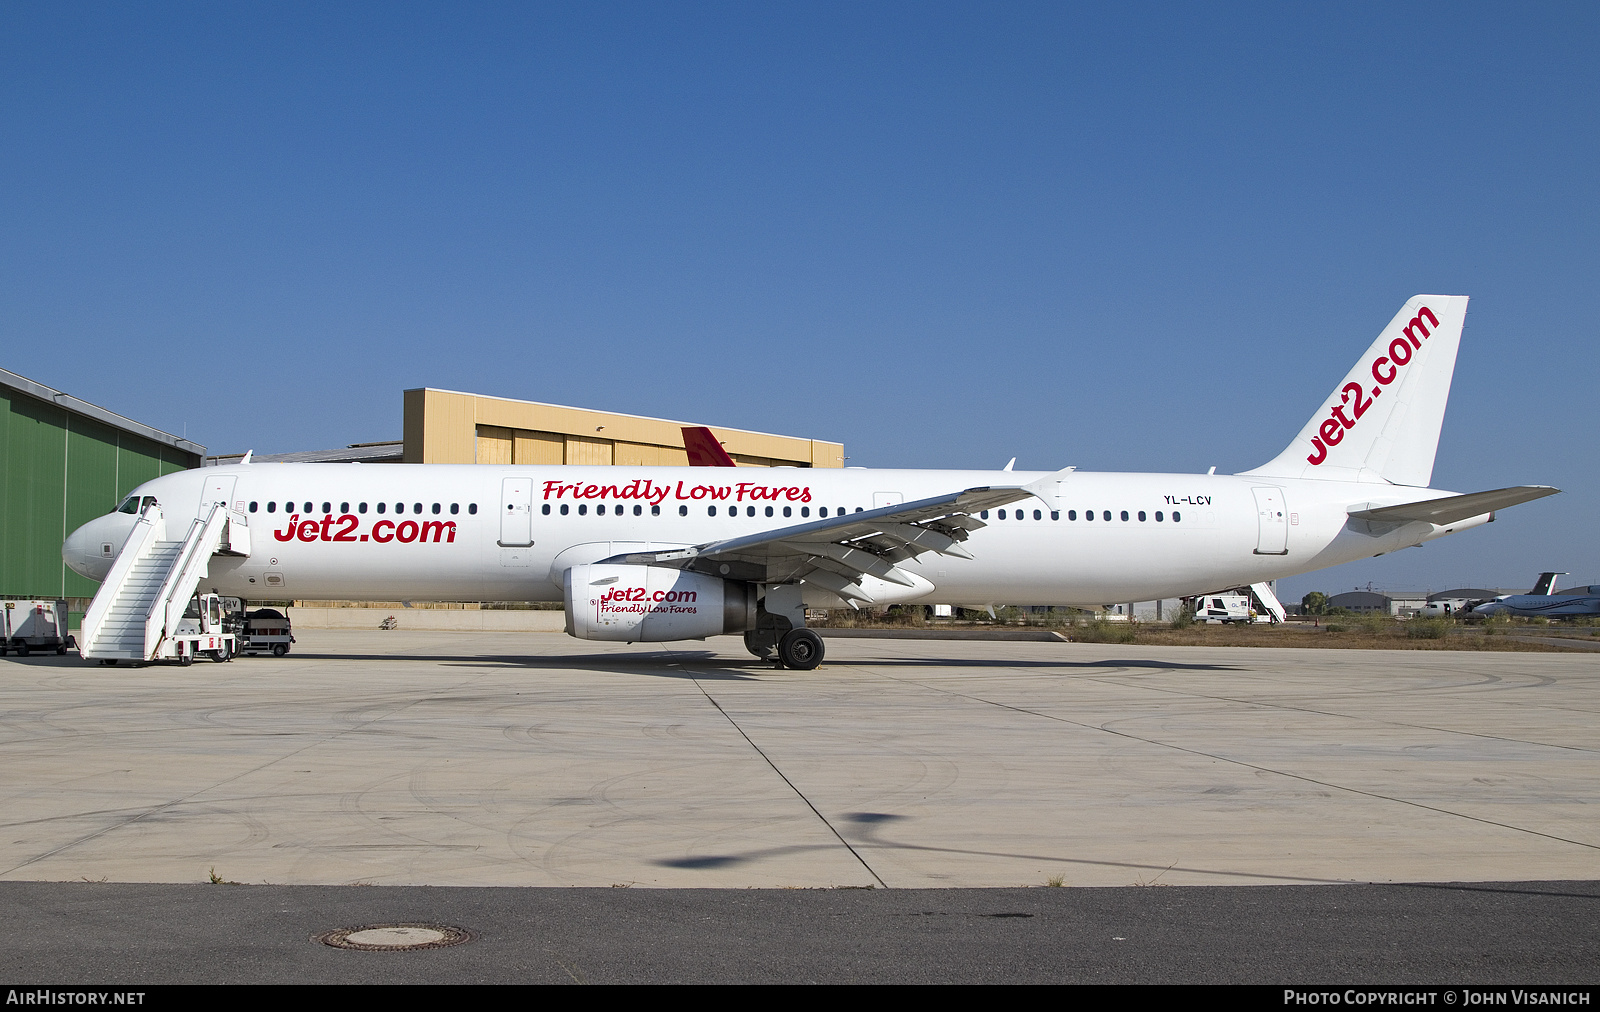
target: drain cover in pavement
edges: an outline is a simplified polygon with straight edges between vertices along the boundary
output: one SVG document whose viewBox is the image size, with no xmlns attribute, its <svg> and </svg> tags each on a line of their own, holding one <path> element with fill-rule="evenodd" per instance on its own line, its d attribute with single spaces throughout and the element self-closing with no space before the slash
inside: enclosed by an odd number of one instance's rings
<svg viewBox="0 0 1600 1012">
<path fill-rule="evenodd" d="M 453 946 L 473 939 L 472 933 L 463 928 L 439 924 L 404 924 L 374 925 L 335 930 L 314 936 L 313 940 L 337 948 L 370 951 L 406 951 Z"/>
</svg>

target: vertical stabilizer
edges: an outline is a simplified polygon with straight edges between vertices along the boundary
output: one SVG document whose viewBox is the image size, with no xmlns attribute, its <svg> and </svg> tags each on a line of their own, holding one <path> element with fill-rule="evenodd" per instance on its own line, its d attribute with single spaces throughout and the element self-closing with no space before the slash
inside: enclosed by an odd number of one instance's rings
<svg viewBox="0 0 1600 1012">
<path fill-rule="evenodd" d="M 711 429 L 707 427 L 683 426 L 681 430 L 683 435 L 689 464 L 695 466 L 735 467 L 736 463 L 726 451 Z"/>
<path fill-rule="evenodd" d="M 1534 587 L 1529 591 L 1529 595 L 1542 596 L 1553 595 L 1555 592 L 1556 578 L 1567 573 L 1547 572 L 1542 572 L 1539 577 Z"/>
<path fill-rule="evenodd" d="M 1429 485 L 1468 301 L 1465 296 L 1417 295 L 1406 304 L 1280 456 L 1245 475 L 1379 482 L 1422 487 Z"/>
</svg>

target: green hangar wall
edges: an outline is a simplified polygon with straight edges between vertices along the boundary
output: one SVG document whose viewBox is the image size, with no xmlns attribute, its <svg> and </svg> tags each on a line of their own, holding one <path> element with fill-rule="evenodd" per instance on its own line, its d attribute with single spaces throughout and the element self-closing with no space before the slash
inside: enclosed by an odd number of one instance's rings
<svg viewBox="0 0 1600 1012">
<path fill-rule="evenodd" d="M 200 466 L 206 447 L 142 424 L 0 368 L 0 574 L 0 597 L 89 598 L 99 586 L 65 568 L 59 549 L 67 534 L 83 523 L 112 510 L 131 488 L 160 475 Z"/>
</svg>

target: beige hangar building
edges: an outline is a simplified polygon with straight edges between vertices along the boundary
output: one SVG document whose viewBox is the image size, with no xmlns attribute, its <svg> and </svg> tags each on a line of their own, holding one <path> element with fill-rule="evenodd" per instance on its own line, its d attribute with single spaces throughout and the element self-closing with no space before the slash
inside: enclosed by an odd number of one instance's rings
<svg viewBox="0 0 1600 1012">
<path fill-rule="evenodd" d="M 432 388 L 418 388 L 403 392 L 403 440 L 356 444 L 339 449 L 255 455 L 252 459 L 263 462 L 320 462 L 676 466 L 688 466 L 682 427 L 708 423 L 678 421 Z M 738 466 L 843 467 L 843 443 L 710 426 Z M 205 458 L 208 465 L 238 463 L 242 452 Z"/>
</svg>

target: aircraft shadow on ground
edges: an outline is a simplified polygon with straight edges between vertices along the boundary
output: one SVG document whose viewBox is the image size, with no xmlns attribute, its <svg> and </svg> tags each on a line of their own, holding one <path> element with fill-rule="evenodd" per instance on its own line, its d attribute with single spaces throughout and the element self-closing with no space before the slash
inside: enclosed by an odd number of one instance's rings
<svg viewBox="0 0 1600 1012">
<path fill-rule="evenodd" d="M 301 659 L 429 662 L 457 666 L 537 668 L 573 668 L 677 678 L 694 677 L 719 678 L 746 677 L 780 670 L 771 662 L 730 658 L 711 651 L 677 651 L 630 655 L 596 654 L 528 656 L 504 655 L 376 654 L 297 654 Z M 1111 658 L 1095 661 L 1021 660 L 921 657 L 839 661 L 833 663 L 887 668 L 1036 669 L 1090 670 L 1113 668 L 1139 668 L 1155 670 L 1237 671 L 1246 669 L 1230 664 L 1178 663 L 1163 659 Z M 693 671 L 671 670 L 685 665 L 694 667 Z M 820 669 L 824 671 L 830 666 L 826 660 Z"/>
<path fill-rule="evenodd" d="M 678 678 L 746 679 L 780 670 L 770 662 L 729 658 L 711 651 L 676 651 L 626 655 L 606 654 L 547 655 L 540 656 L 483 654 L 365 653 L 295 652 L 297 660 L 326 661 L 417 662 L 456 666 L 534 668 L 582 668 L 587 670 Z M 936 657 L 900 658 L 843 659 L 832 664 L 901 669 L 981 669 L 1086 670 L 1116 668 L 1195 671 L 1237 671 L 1246 669 L 1230 664 L 1187 663 L 1139 658 L 1109 658 L 1091 661 Z M 84 660 L 74 654 L 62 656 L 52 654 L 6 659 L 36 667 L 85 668 L 102 669 L 97 662 Z M 240 657 L 234 663 L 266 666 L 278 663 L 277 659 Z M 126 663 L 105 670 L 127 670 L 143 666 Z M 691 664 L 695 671 L 674 670 Z M 825 661 L 821 669 L 826 670 L 831 664 Z"/>
</svg>

